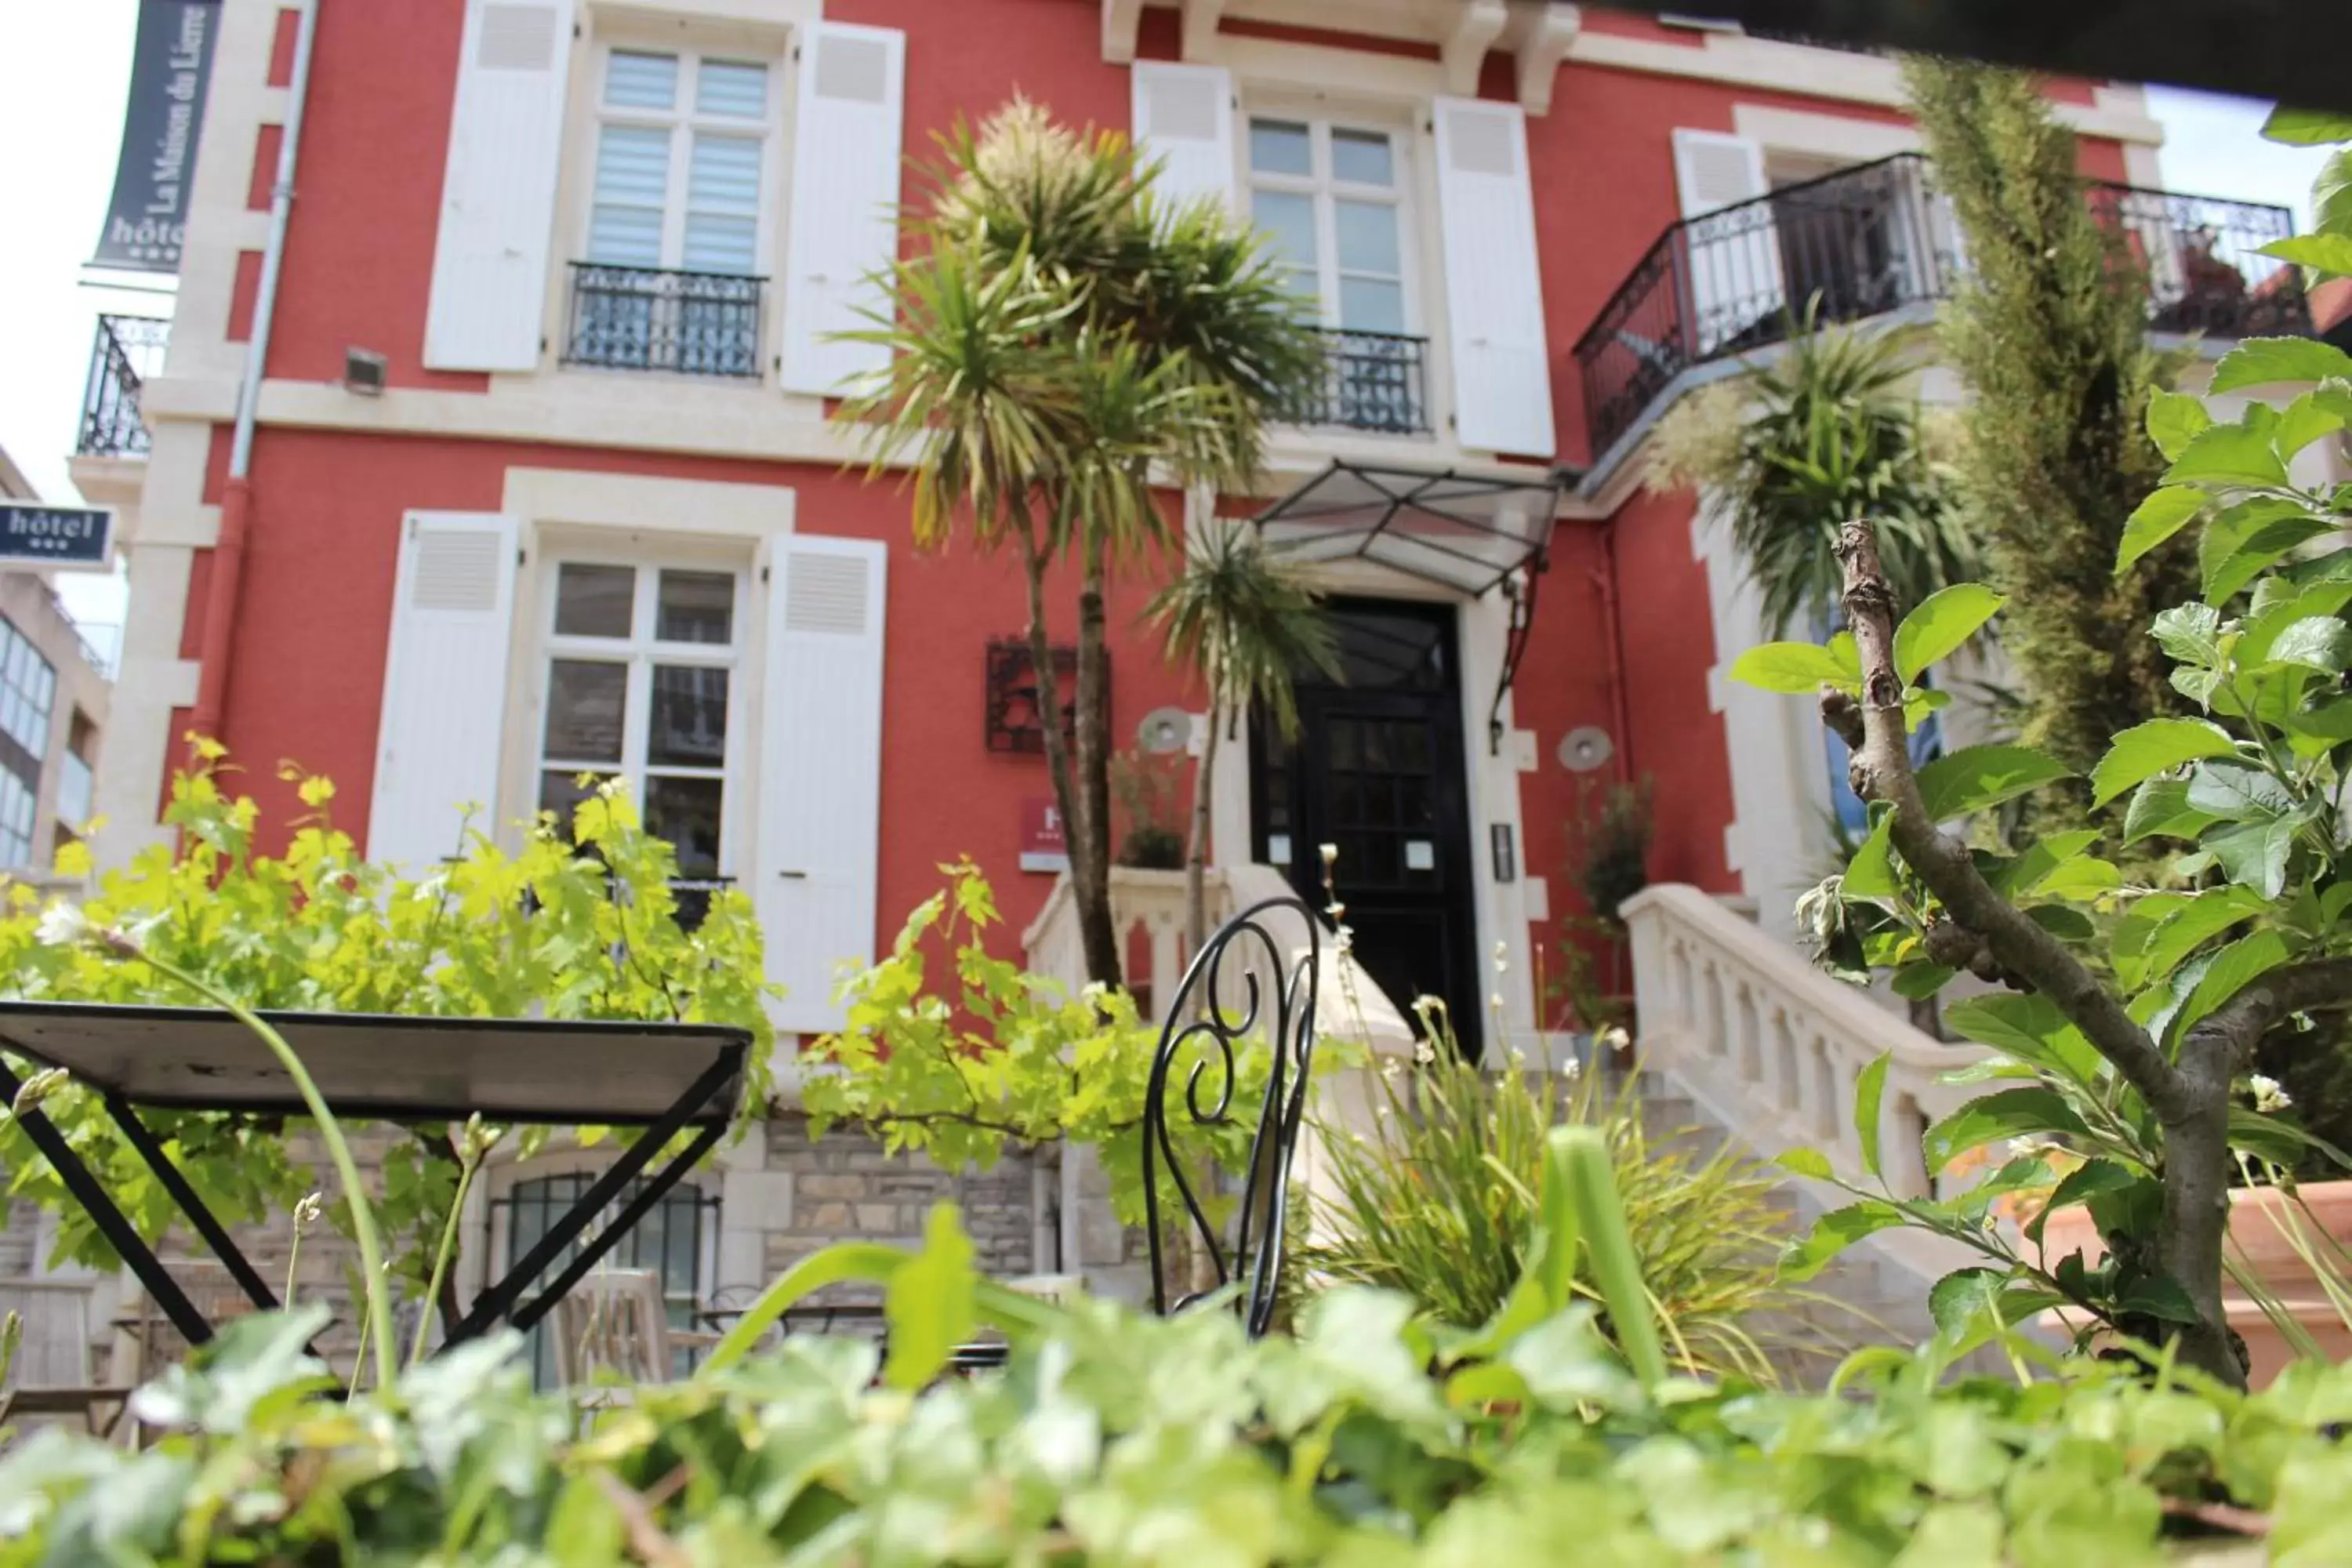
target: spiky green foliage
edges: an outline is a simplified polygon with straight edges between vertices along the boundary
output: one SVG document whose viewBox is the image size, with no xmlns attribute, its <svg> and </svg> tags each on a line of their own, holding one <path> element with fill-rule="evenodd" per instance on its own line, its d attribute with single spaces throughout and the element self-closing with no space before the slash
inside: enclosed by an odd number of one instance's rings
<svg viewBox="0 0 2352 1568">
<path fill-rule="evenodd" d="M 1890 579 L 1906 605 L 1982 573 L 1979 551 L 1956 504 L 1951 467 L 1934 453 L 1927 421 L 1909 386 L 1916 369 L 1896 336 L 1816 327 L 1811 308 L 1782 353 L 1715 392 L 1684 401 L 1663 421 L 1645 482 L 1655 489 L 1698 486 L 1721 491 L 1729 503 L 1733 540 L 1759 593 L 1766 632 L 1772 637 L 1817 622 L 1836 604 L 1841 576 L 1833 548 L 1841 523 L 1858 515 L 1878 518 Z"/>
<path fill-rule="evenodd" d="M 1297 567 L 1270 552 L 1253 530 L 1223 520 L 1193 531 L 1181 572 L 1151 599 L 1146 613 L 1160 626 L 1171 659 L 1200 675 L 1213 710 L 1238 716 L 1261 704 L 1286 737 L 1297 734 L 1297 721 L 1293 687 L 1294 671 L 1312 668 L 1339 678 L 1337 643 L 1318 595 Z"/>
<path fill-rule="evenodd" d="M 2189 552 L 2180 546 L 2158 550 L 2136 574 L 2118 580 L 2113 571 L 2128 518 L 2161 479 L 2165 461 L 2144 431 L 2149 401 L 2169 372 L 2147 343 L 2147 289 L 2118 229 L 2100 223 L 2076 169 L 2076 133 L 2058 122 L 2032 78 L 1973 63 L 1920 59 L 1906 63 L 1906 81 L 1941 189 L 1954 205 L 1970 266 L 1942 316 L 1945 346 L 1971 393 L 1958 478 L 1967 518 L 1989 552 L 1991 580 L 2011 595 L 2000 635 L 2029 700 L 2021 739 L 2086 769 L 2118 731 L 2183 706 L 2154 641 L 2117 634 L 2197 594 Z"/>
<path fill-rule="evenodd" d="M 1192 531 L 1181 571 L 1151 601 L 1146 612 L 1160 627 L 1171 659 L 1192 670 L 1208 690 L 1208 727 L 1196 768 L 1186 856 L 1188 946 L 1197 952 L 1206 938 L 1204 873 L 1208 852 L 1212 775 L 1222 731 L 1261 704 L 1286 737 L 1298 730 L 1292 678 L 1297 669 L 1317 668 L 1337 679 L 1339 672 L 1336 637 L 1315 593 L 1295 566 L 1271 553 L 1255 531 L 1227 520 L 1207 519 Z"/>
<path fill-rule="evenodd" d="M 1041 712 L 1057 713 L 1045 601 L 1046 566 L 1074 559 L 1079 580 L 1075 741 L 1045 725 L 1045 754 L 1068 832 L 1073 884 L 1090 980 L 1116 984 L 1120 963 L 1109 917 L 1110 793 L 1104 590 L 1109 573 L 1167 542 L 1163 488 L 1246 489 L 1259 468 L 1266 421 L 1319 374 L 1320 352 L 1256 234 L 1211 202 L 1172 203 L 1156 192 L 1157 171 L 1120 132 L 1061 127 L 1040 107 L 1017 100 L 973 131 L 962 125 L 941 139 L 926 207 L 912 219 L 914 250 L 885 274 L 890 301 L 856 337 L 890 350 L 890 368 L 847 405 L 875 472 L 911 459 L 915 538 L 936 547 L 964 532 L 984 550 L 1013 545 L 1024 565 Z"/>
<path fill-rule="evenodd" d="M 1472 1327 L 1496 1317 L 1527 1269 L 1540 1226 L 1537 1205 L 1548 1135 L 1561 1123 L 1598 1130 L 1624 1205 L 1631 1237 L 1669 1355 L 1683 1370 L 1772 1382 L 1776 1352 L 1791 1350 L 1769 1325 L 1802 1299 L 1776 1278 L 1775 1178 L 1751 1161 L 1724 1149 L 1706 1156 L 1646 1131 L 1632 1089 L 1604 1089 L 1595 1075 L 1564 1073 L 1522 1061 L 1490 1074 L 1443 1047 L 1408 1070 L 1391 1062 L 1375 1096 L 1376 1130 L 1370 1138 L 1333 1126 L 1321 1132 L 1330 1195 L 1318 1202 L 1304 1266 L 1311 1277 L 1399 1290 L 1440 1324 Z M 1599 1283 L 1580 1268 L 1573 1289 L 1598 1302 Z"/>
</svg>

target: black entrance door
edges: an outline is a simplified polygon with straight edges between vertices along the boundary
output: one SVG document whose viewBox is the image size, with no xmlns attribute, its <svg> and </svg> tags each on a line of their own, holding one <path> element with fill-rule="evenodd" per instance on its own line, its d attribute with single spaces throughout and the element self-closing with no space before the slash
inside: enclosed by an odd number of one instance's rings
<svg viewBox="0 0 2352 1568">
<path fill-rule="evenodd" d="M 1454 613 L 1449 607 L 1341 601 L 1329 605 L 1340 647 L 1344 684 L 1313 671 L 1300 673 L 1297 691 L 1302 733 L 1287 745 L 1265 724 L 1255 738 L 1253 803 L 1256 858 L 1284 868 L 1299 894 L 1319 909 L 1326 903 L 1320 847 L 1337 847 L 1332 873 L 1356 957 L 1402 1011 L 1423 994 L 1444 999 L 1463 1049 L 1475 1059 L 1480 1048 L 1484 1006 L 1475 955 L 1475 908 Z"/>
</svg>

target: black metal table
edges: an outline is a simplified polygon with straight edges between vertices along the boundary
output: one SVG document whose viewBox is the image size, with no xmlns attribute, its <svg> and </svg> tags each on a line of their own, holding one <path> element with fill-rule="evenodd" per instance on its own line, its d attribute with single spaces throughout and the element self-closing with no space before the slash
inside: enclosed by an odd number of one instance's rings
<svg viewBox="0 0 2352 1568">
<path fill-rule="evenodd" d="M 711 1150 L 729 1124 L 752 1037 L 746 1030 L 713 1026 L 268 1012 L 334 1113 L 352 1120 L 458 1121 L 477 1113 L 491 1123 L 636 1128 L 644 1131 L 448 1331 L 445 1346 L 476 1337 L 503 1319 L 529 1330 Z M 204 1009 L 0 1001 L 0 1049 L 68 1074 L 100 1093 L 110 1116 L 195 1232 L 257 1310 L 276 1310 L 278 1300 L 140 1116 L 142 1110 L 308 1116 L 300 1092 L 268 1046 L 229 1015 Z M 36 1106 L 19 1117 L 20 1125 L 176 1329 L 192 1345 L 208 1342 L 214 1331 L 89 1168 Z M 600 1212 L 642 1175 L 643 1184 L 608 1224 L 582 1240 Z M 524 1290 L 575 1241 L 580 1250 L 527 1302 Z M 0 1091 L 13 1103 L 22 1084 L 10 1064 L 0 1059 Z M 646 1175 L 666 1147 L 691 1130 L 686 1144 Z"/>
</svg>

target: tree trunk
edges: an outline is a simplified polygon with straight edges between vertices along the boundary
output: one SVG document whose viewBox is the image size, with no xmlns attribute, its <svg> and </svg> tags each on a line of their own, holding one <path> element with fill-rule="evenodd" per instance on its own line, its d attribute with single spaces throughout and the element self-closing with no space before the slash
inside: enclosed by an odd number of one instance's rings
<svg viewBox="0 0 2352 1568">
<path fill-rule="evenodd" d="M 2147 1336 L 2159 1343 L 2166 1328 L 2175 1330 L 2181 1361 L 2237 1387 L 2244 1387 L 2247 1374 L 2227 1326 L 2222 1289 L 2231 1163 L 2228 1142 L 2232 1045 L 2193 1027 L 2182 1047 L 2179 1067 L 2188 1090 L 2182 1115 L 2164 1120 L 2162 1223 L 2157 1241 L 2157 1266 L 2184 1289 L 2200 1321 L 2193 1325 L 2166 1325 Z"/>
<path fill-rule="evenodd" d="M 1201 952 L 1207 937 L 1205 872 L 1210 846 L 1213 764 L 1224 720 L 1219 705 L 1213 700 L 1207 710 L 1205 733 L 1193 780 L 1193 795 L 1186 866 L 1186 963 Z"/>
<path fill-rule="evenodd" d="M 1083 858 L 1073 856 L 1073 887 L 1089 982 L 1112 986 L 1122 984 L 1122 963 L 1109 898 L 1110 812 L 1106 612 L 1104 599 L 1106 542 L 1097 530 L 1089 531 L 1084 541 L 1077 655 L 1074 784 L 1078 815 L 1067 824 L 1074 848 L 1082 840 L 1087 848 Z"/>
<path fill-rule="evenodd" d="M 1032 541 L 1024 541 L 1024 563 L 1029 615 L 1027 633 L 1036 687 L 1044 748 L 1062 825 L 1073 895 L 1085 938 L 1087 889 L 1097 883 L 1087 857 L 1089 846 L 1077 828 L 1079 796 L 1074 785 L 1071 762 L 1061 724 L 1061 708 L 1045 616 L 1045 579 L 1049 561 L 1042 547 Z M 1086 957 L 1091 979 L 1095 968 L 1091 949 Z"/>
</svg>

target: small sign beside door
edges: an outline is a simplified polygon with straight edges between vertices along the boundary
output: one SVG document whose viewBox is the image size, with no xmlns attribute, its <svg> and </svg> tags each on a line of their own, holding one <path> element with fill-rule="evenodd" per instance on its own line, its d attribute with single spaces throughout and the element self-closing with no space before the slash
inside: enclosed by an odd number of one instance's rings
<svg viewBox="0 0 2352 1568">
<path fill-rule="evenodd" d="M 1051 796 L 1033 796 L 1023 799 L 1020 824 L 1020 869 L 1024 872 L 1052 874 L 1066 871 L 1069 865 L 1066 837 L 1057 802 Z"/>
<path fill-rule="evenodd" d="M 110 562 L 112 509 L 51 506 L 32 503 L 0 502 L 0 560 L 61 565 L 105 567 Z"/>
</svg>

